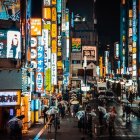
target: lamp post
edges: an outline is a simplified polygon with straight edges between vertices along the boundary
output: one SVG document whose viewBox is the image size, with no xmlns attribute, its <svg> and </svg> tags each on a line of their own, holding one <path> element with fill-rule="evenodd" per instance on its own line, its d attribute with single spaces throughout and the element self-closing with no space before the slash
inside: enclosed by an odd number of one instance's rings
<svg viewBox="0 0 140 140">
<path fill-rule="evenodd" d="M 87 87 L 87 82 L 86 82 L 86 68 L 87 68 L 87 57 L 86 56 L 84 56 L 84 64 L 83 64 L 83 68 L 84 68 L 84 85 L 85 85 L 85 87 Z M 85 91 L 86 92 L 86 91 Z M 85 94 L 86 94 L 86 93 Z"/>
</svg>

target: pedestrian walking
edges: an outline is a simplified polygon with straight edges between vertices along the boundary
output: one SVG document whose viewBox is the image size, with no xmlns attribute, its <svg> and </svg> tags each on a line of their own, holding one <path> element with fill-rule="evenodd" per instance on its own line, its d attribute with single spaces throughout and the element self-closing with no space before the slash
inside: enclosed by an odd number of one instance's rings
<svg viewBox="0 0 140 140">
<path fill-rule="evenodd" d="M 132 91 L 130 91 L 129 100 L 130 104 L 131 102 L 131 107 L 133 102 L 134 97 L 133 96 Z"/>
<path fill-rule="evenodd" d="M 64 118 L 65 116 L 65 108 L 64 104 L 62 104 L 61 113 L 61 117 Z"/>
<path fill-rule="evenodd" d="M 8 126 L 10 129 L 10 139 L 13 140 L 22 140 L 22 128 L 23 126 L 22 119 L 26 116 L 23 115 L 15 117 L 10 120 L 9 119 Z"/>
<path fill-rule="evenodd" d="M 115 128 L 114 124 L 116 116 L 117 115 L 113 112 L 112 111 L 109 115 L 108 124 L 108 131 L 110 136 L 115 135 Z"/>
<path fill-rule="evenodd" d="M 56 112 L 53 123 L 54 125 L 55 131 L 56 133 L 59 128 L 60 130 L 60 119 L 57 113 Z"/>
<path fill-rule="evenodd" d="M 117 112 L 115 106 L 113 106 L 111 110 L 111 112 L 117 114 Z"/>
<path fill-rule="evenodd" d="M 44 107 L 43 113 L 44 117 L 43 115 L 44 119 L 44 123 L 45 125 L 48 120 L 46 111 L 48 110 L 47 107 Z"/>
<path fill-rule="evenodd" d="M 103 125 L 103 120 L 104 114 L 100 109 L 99 112 L 99 122 L 100 126 Z"/>
</svg>

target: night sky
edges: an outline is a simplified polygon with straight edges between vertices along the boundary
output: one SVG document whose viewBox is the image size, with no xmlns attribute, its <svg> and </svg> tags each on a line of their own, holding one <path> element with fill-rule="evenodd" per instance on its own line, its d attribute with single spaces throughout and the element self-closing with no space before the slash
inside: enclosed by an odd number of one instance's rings
<svg viewBox="0 0 140 140">
<path fill-rule="evenodd" d="M 98 26 L 99 40 L 102 47 L 103 45 L 103 47 L 107 44 L 111 44 L 111 46 L 112 46 L 114 42 L 119 41 L 120 25 L 119 27 L 120 21 L 120 0 L 96 0 L 96 16 L 98 21 L 97 28 Z M 67 5 L 68 8 L 76 14 L 80 14 L 82 17 L 86 17 L 87 20 L 91 20 L 92 16 L 92 0 L 68 0 Z M 41 17 L 41 15 L 42 9 L 41 11 L 42 0 L 33 0 L 32 5 L 32 17 Z"/>
<path fill-rule="evenodd" d="M 96 6 L 95 8 L 97 20 L 98 24 L 97 25 L 99 35 L 99 39 L 100 43 L 103 47 L 107 44 L 109 44 L 112 46 L 114 42 L 119 41 L 120 27 L 120 0 L 96 0 Z M 79 14 L 84 17 L 87 17 L 87 20 L 91 20 L 92 16 L 92 0 L 68 0 L 68 7 L 76 14 L 80 13 Z"/>
</svg>

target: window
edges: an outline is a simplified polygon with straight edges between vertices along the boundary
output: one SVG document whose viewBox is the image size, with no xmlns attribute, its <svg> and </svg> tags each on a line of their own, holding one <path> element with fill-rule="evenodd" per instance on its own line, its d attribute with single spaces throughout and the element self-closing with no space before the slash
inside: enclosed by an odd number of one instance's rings
<svg viewBox="0 0 140 140">
<path fill-rule="evenodd" d="M 72 60 L 72 64 L 80 64 L 80 60 Z"/>
</svg>

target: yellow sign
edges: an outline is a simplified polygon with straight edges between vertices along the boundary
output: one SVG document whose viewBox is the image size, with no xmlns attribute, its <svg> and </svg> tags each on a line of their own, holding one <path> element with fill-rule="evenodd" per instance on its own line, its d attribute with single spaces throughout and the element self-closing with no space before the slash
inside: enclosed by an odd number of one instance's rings
<svg viewBox="0 0 140 140">
<path fill-rule="evenodd" d="M 54 6 L 52 9 L 52 21 L 56 21 L 56 8 Z"/>
<path fill-rule="evenodd" d="M 45 78 L 46 82 L 46 91 L 51 91 L 51 68 L 48 68 L 46 71 L 46 75 L 45 77 L 46 79 Z"/>
<path fill-rule="evenodd" d="M 56 24 L 52 24 L 52 31 L 51 29 L 52 33 L 51 31 L 52 38 L 56 38 L 57 36 L 57 25 Z"/>
<path fill-rule="evenodd" d="M 51 28 L 51 24 L 43 24 L 43 29 L 45 29 L 50 30 Z"/>
<path fill-rule="evenodd" d="M 133 13 L 132 10 L 129 10 L 129 17 L 132 18 L 133 17 Z"/>
<path fill-rule="evenodd" d="M 52 40 L 52 53 L 56 53 L 57 51 L 57 41 L 56 40 Z"/>
<path fill-rule="evenodd" d="M 133 54 L 137 53 L 136 52 L 136 48 L 133 48 Z"/>
<path fill-rule="evenodd" d="M 56 0 L 52 0 L 52 5 L 56 5 Z"/>
<path fill-rule="evenodd" d="M 57 52 L 57 56 L 62 56 L 62 52 Z"/>
<path fill-rule="evenodd" d="M 42 29 L 41 24 L 42 26 L 41 22 L 41 18 L 31 18 L 30 22 L 31 24 L 31 36 L 37 36 L 41 35 L 41 31 Z"/>
<path fill-rule="evenodd" d="M 51 8 L 43 8 L 43 18 L 47 20 L 51 20 Z"/>
<path fill-rule="evenodd" d="M 57 61 L 57 67 L 61 67 L 61 69 L 63 65 L 62 61 Z"/>
</svg>

